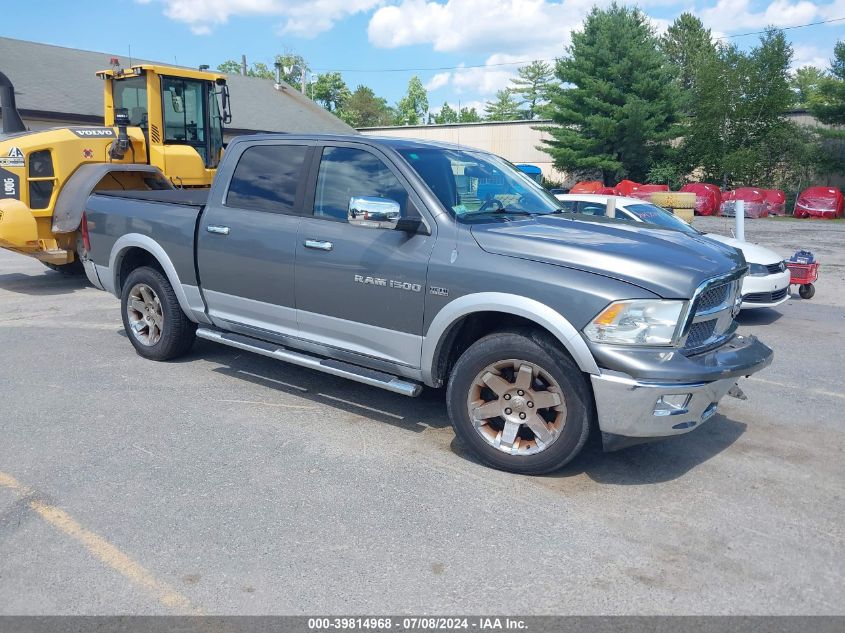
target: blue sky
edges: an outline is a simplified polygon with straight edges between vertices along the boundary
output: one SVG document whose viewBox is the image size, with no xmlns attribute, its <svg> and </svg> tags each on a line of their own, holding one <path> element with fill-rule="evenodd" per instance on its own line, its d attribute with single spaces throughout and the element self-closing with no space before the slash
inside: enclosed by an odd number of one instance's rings
<svg viewBox="0 0 845 633">
<path fill-rule="evenodd" d="M 249 61 L 271 63 L 276 52 L 294 51 L 305 56 L 315 72 L 341 70 L 350 88 L 365 83 L 392 103 L 401 97 L 410 77 L 417 73 L 428 87 L 432 110 L 445 101 L 479 106 L 506 84 L 517 68 L 511 62 L 559 57 L 595 0 L 252 0 L 77 0 L 52 2 L 15 3 L 15 10 L 4 13 L 0 34 L 4 36 L 121 55 L 124 62 L 130 49 L 134 57 L 191 66 L 219 63 L 246 54 Z M 773 0 L 643 0 L 637 4 L 650 16 L 659 31 L 685 10 L 698 14 L 719 38 L 760 30 L 769 24 L 784 27 L 844 18 L 835 23 L 786 30 L 796 52 L 796 66 L 811 64 L 826 66 L 836 40 L 845 38 L 845 0 Z M 758 36 L 733 38 L 741 46 L 753 46 Z"/>
</svg>

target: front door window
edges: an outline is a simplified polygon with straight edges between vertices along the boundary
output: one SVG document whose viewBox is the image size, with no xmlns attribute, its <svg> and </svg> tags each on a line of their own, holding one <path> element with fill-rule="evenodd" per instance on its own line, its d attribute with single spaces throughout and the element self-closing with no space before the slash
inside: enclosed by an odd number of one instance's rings
<svg viewBox="0 0 845 633">
<path fill-rule="evenodd" d="M 205 82 L 198 80 L 192 80 L 179 78 L 163 77 L 162 82 L 164 133 L 164 140 L 166 144 L 183 144 L 193 146 L 203 159 L 204 164 L 208 165 L 208 149 L 206 141 L 206 115 Z"/>
</svg>

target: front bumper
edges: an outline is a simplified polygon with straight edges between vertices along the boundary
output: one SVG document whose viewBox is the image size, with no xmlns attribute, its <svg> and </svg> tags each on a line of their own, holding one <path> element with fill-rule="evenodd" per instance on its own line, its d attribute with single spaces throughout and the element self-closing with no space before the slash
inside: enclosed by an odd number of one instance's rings
<svg viewBox="0 0 845 633">
<path fill-rule="evenodd" d="M 778 306 L 790 299 L 788 288 L 790 284 L 790 271 L 786 270 L 772 275 L 756 276 L 747 275 L 743 280 L 741 309 L 764 308 L 769 308 Z"/>
<path fill-rule="evenodd" d="M 768 366 L 772 362 L 773 351 L 753 337 L 736 336 L 723 346 L 705 354 L 682 359 L 668 355 L 662 359 L 662 367 L 640 373 L 635 377 L 628 373 L 603 369 L 601 374 L 591 376 L 600 429 L 604 437 L 606 450 L 613 450 L 641 440 L 678 435 L 692 431 L 715 414 L 719 402 L 742 376 L 748 376 Z M 672 371 L 673 364 L 675 369 L 699 366 L 695 371 L 686 372 Z"/>
</svg>

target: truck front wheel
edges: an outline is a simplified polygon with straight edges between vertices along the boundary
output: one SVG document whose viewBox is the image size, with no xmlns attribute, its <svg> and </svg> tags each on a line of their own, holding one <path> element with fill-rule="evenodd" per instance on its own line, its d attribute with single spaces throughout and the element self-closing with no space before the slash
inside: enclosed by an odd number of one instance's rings
<svg viewBox="0 0 845 633">
<path fill-rule="evenodd" d="M 487 464 L 500 469 L 523 474 L 542 474 L 560 468 L 578 454 L 587 440 L 593 414 L 589 387 L 581 371 L 553 338 L 541 331 L 519 330 L 491 334 L 477 341 L 462 354 L 451 372 L 447 390 L 447 400 L 449 415 L 456 433 Z"/>
<path fill-rule="evenodd" d="M 123 285 L 121 297 L 122 316 L 125 330 L 130 341 L 139 355 L 149 359 L 161 361 L 172 359 L 187 353 L 194 343 L 196 324 L 190 321 L 183 312 L 170 282 L 160 271 L 150 267 L 140 267 L 131 272 Z"/>
</svg>

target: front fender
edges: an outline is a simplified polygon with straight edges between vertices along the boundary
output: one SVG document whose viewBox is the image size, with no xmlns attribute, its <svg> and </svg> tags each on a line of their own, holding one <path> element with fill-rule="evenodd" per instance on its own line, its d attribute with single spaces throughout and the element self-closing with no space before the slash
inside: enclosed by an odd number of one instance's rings
<svg viewBox="0 0 845 633">
<path fill-rule="evenodd" d="M 591 352 L 578 331 L 565 317 L 550 307 L 536 300 L 514 294 L 491 292 L 485 292 L 465 295 L 450 302 L 439 311 L 433 320 L 423 340 L 421 366 L 424 383 L 434 385 L 436 369 L 435 365 L 440 345 L 453 326 L 466 316 L 481 312 L 498 312 L 522 317 L 533 322 L 547 330 L 558 339 L 582 371 L 590 374 L 599 375 L 600 371 Z"/>
</svg>

